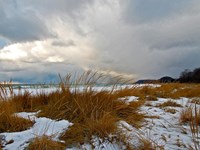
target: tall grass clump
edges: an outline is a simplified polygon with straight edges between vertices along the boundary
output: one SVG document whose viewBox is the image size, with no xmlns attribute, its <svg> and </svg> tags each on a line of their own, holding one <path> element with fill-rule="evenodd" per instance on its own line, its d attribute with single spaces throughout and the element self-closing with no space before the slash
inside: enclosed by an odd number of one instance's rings
<svg viewBox="0 0 200 150">
<path fill-rule="evenodd" d="M 194 117 L 190 122 L 190 128 L 192 135 L 192 137 L 194 145 L 195 150 L 199 150 L 200 148 L 200 142 L 199 138 L 200 130 L 199 132 L 200 128 L 199 130 L 200 120 L 200 109 L 197 109 L 196 105 L 195 104 Z"/>
<path fill-rule="evenodd" d="M 65 141 L 67 145 L 73 145 L 79 143 L 89 142 L 94 134 L 95 135 L 103 139 L 111 134 L 116 134 L 117 130 L 117 121 L 122 120 L 132 121 L 133 125 L 138 125 L 141 120 L 143 119 L 142 114 L 138 114 L 138 109 L 142 103 L 134 103 L 128 104 L 118 99 L 120 96 L 118 91 L 114 90 L 96 89 L 93 87 L 100 81 L 106 80 L 104 75 L 96 73 L 89 71 L 81 75 L 76 80 L 72 79 L 71 75 L 67 75 L 65 79 L 62 79 L 60 84 L 61 88 L 61 91 L 50 98 L 48 104 L 42 107 L 41 111 L 39 116 L 47 116 L 53 119 L 66 119 L 72 122 L 74 125 L 67 130 L 65 134 L 62 135 L 61 139 Z M 136 118 L 137 115 L 141 117 Z"/>
<path fill-rule="evenodd" d="M 194 107 L 191 106 L 183 110 L 182 111 L 180 115 L 180 119 L 181 123 L 189 123 L 191 133 L 192 133 L 193 146 L 190 146 L 191 149 L 199 150 L 200 148 L 200 143 L 199 139 L 200 131 L 199 125 L 200 127 L 200 108 L 197 108 L 197 107 L 196 103 Z"/>
<path fill-rule="evenodd" d="M 196 103 L 195 106 L 190 106 L 186 108 L 182 109 L 182 111 L 180 113 L 180 122 L 183 123 L 190 123 L 196 121 L 194 122 L 198 125 L 200 125 L 200 108 L 197 108 L 197 107 Z"/>
<path fill-rule="evenodd" d="M 190 130 L 192 134 L 193 146 L 190 145 L 190 149 L 199 150 L 200 148 L 200 143 L 199 139 L 200 131 L 199 125 L 200 127 L 200 107 L 199 109 L 195 103 L 195 106 L 191 106 L 182 110 L 180 114 L 180 122 L 183 123 L 188 123 L 190 127 Z"/>
<path fill-rule="evenodd" d="M 32 112 L 39 111 L 40 109 L 43 105 L 47 105 L 49 100 L 53 95 L 58 93 L 58 91 L 54 91 L 49 94 L 47 93 L 42 92 L 35 94 L 30 93 L 29 91 L 25 91 L 24 93 L 20 93 L 20 92 L 17 94 L 13 96 L 12 101 L 13 105 L 15 105 L 18 112 L 26 111 L 27 112 Z"/>
<path fill-rule="evenodd" d="M 160 107 L 169 107 L 167 106 L 176 107 L 182 107 L 182 105 L 175 102 L 176 101 L 169 100 L 163 103 L 158 105 Z"/>
<path fill-rule="evenodd" d="M 13 89 L 11 85 L 12 83 L 10 80 L 9 84 L 4 83 L 0 83 L 0 101 L 4 101 L 7 100 L 14 95 Z"/>
<path fill-rule="evenodd" d="M 66 149 L 65 144 L 62 143 L 57 141 L 54 141 L 50 138 L 52 137 L 45 136 L 41 136 L 43 137 L 37 137 L 31 141 L 31 142 L 26 149 L 29 150 L 64 150 Z"/>
<path fill-rule="evenodd" d="M 16 110 L 15 108 L 10 101 L 0 101 L 0 132 L 12 132 L 21 131 L 25 130 L 33 125 L 33 122 L 29 120 L 16 116 L 14 113 Z"/>
<path fill-rule="evenodd" d="M 19 117 L 17 115 L 13 114 L 17 112 L 17 111 L 16 107 L 13 102 L 12 99 L 14 95 L 13 90 L 11 86 L 7 87 L 3 85 L 0 85 L 0 120 L 0 132 L 12 132 L 21 131 L 25 130 L 33 125 L 33 122 L 29 120 Z"/>
</svg>

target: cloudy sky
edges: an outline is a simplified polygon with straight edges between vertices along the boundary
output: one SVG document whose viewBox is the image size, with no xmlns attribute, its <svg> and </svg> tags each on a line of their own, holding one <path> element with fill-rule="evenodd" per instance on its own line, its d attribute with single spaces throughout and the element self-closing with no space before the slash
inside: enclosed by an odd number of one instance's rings
<svg viewBox="0 0 200 150">
<path fill-rule="evenodd" d="M 109 72 L 115 75 L 122 74 L 126 76 L 132 76 L 137 79 L 146 78 L 158 78 L 167 75 L 174 77 L 178 77 L 181 71 L 185 69 L 193 69 L 200 66 L 200 1 L 196 0 L 33 0 L 0 0 L 0 81 L 11 80 L 22 82 L 44 82 L 57 79 L 59 73 L 62 75 L 73 72 L 91 69 L 97 70 L 100 72 Z"/>
</svg>

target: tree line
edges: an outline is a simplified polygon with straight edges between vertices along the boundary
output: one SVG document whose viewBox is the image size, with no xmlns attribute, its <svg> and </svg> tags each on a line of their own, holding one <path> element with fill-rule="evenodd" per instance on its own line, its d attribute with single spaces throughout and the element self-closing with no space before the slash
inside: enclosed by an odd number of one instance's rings
<svg viewBox="0 0 200 150">
<path fill-rule="evenodd" d="M 178 80 L 180 83 L 200 83 L 200 68 L 197 68 L 192 71 L 188 69 L 187 69 L 182 72 L 181 72 L 180 76 Z"/>
</svg>

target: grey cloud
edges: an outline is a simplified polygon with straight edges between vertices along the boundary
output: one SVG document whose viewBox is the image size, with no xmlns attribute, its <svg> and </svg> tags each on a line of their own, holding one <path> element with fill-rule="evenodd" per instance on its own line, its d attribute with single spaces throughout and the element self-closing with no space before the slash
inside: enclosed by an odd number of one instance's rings
<svg viewBox="0 0 200 150">
<path fill-rule="evenodd" d="M 11 69 L 2 69 L 1 72 L 13 72 L 11 73 L 15 72 L 18 72 L 26 70 L 24 69 L 20 69 L 15 68 Z"/>
<path fill-rule="evenodd" d="M 52 42 L 52 46 L 66 47 L 72 46 L 76 46 L 75 42 L 73 40 L 65 41 L 57 40 Z"/>
<path fill-rule="evenodd" d="M 0 36 L 4 37 L 12 42 L 23 42 L 37 40 L 44 40 L 47 38 L 56 38 L 56 34 L 53 30 L 51 24 L 52 20 L 60 19 L 65 21 L 69 21 L 69 19 L 76 24 L 76 18 L 80 16 L 81 12 L 81 9 L 84 9 L 84 7 L 92 2 L 92 0 L 61 0 L 57 1 L 53 0 L 36 0 L 30 3 L 30 1 L 24 0 L 19 1 L 15 0 L 9 0 L 5 1 L 0 1 Z M 77 26 L 77 33 L 79 29 L 78 30 L 78 24 Z"/>
<path fill-rule="evenodd" d="M 0 15 L 0 36 L 4 37 L 6 39 L 11 41 L 12 42 L 22 42 L 36 40 L 40 40 L 44 39 L 48 37 L 54 37 L 55 35 L 49 31 L 45 23 L 42 18 L 38 13 L 33 10 L 29 9 L 21 9 L 17 7 L 12 5 L 13 3 L 10 0 L 2 2 L 1 0 L 0 13 L 4 15 Z"/>
<path fill-rule="evenodd" d="M 189 11 L 184 9 L 185 12 L 180 14 L 176 13 L 163 18 L 156 18 L 155 22 L 148 21 L 144 23 L 139 22 L 125 23 L 122 17 L 126 14 L 121 14 L 121 17 L 117 18 L 117 23 L 111 20 L 110 18 L 110 22 L 105 18 L 107 25 L 102 27 L 97 24 L 93 25 L 97 28 L 100 26 L 101 32 L 97 32 L 93 37 L 97 38 L 95 45 L 99 50 L 100 55 L 98 61 L 99 68 L 108 68 L 119 71 L 129 73 L 138 73 L 140 77 L 151 77 L 153 78 L 168 74 L 175 77 L 179 76 L 180 70 L 188 67 L 193 68 L 200 63 L 199 59 L 196 56 L 195 58 L 196 52 L 195 50 L 200 48 L 199 33 L 200 31 L 198 26 L 199 22 L 199 13 L 195 14 Z M 110 59 L 114 61 L 110 65 L 105 62 Z M 134 13 L 132 16 L 134 17 Z"/>
<path fill-rule="evenodd" d="M 146 42 L 150 44 L 151 45 L 150 48 L 152 49 L 163 50 L 167 50 L 175 48 L 183 48 L 189 49 L 193 48 L 200 47 L 200 30 L 198 26 L 198 25 L 200 22 L 200 16 L 199 14 L 195 14 L 191 16 L 188 16 L 186 15 L 179 18 L 179 16 L 176 17 L 178 18 L 174 18 L 171 20 L 167 20 L 162 23 L 164 24 L 159 27 L 160 26 L 154 26 L 153 32 L 149 31 L 147 31 Z"/>
<path fill-rule="evenodd" d="M 183 9 L 188 5 L 192 3 L 192 1 L 184 0 L 172 0 L 174 1 L 166 0 L 128 0 L 127 4 L 126 5 L 126 10 L 125 8 L 123 19 L 130 23 L 147 23 L 156 21 L 167 17 L 171 17 L 172 15 L 182 13 Z"/>
</svg>

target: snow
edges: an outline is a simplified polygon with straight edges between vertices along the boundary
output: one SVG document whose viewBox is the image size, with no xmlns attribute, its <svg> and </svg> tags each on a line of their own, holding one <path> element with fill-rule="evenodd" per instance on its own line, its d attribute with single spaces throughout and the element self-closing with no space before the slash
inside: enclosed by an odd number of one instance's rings
<svg viewBox="0 0 200 150">
<path fill-rule="evenodd" d="M 150 137 L 152 141 L 154 141 L 160 145 L 163 145 L 164 149 L 167 150 L 178 150 L 176 149 L 184 150 L 188 149 L 190 145 L 192 145 L 193 141 L 192 140 L 192 133 L 191 133 L 189 125 L 181 125 L 179 121 L 180 115 L 181 110 L 194 104 L 189 103 L 190 99 L 186 98 L 182 98 L 178 99 L 175 100 L 171 99 L 158 98 L 158 101 L 153 101 L 151 102 L 152 106 L 142 106 L 141 108 L 141 112 L 146 113 L 146 115 L 153 116 L 157 116 L 160 118 L 147 118 L 146 121 L 146 125 L 144 125 L 141 129 L 145 135 Z M 172 108 L 176 110 L 176 113 L 172 114 L 173 113 L 166 112 L 164 108 L 154 107 L 165 102 L 169 100 L 171 100 L 176 102 L 177 103 L 182 105 L 184 107 L 173 107 L 171 106 L 167 108 Z"/>
<path fill-rule="evenodd" d="M 127 96 L 125 97 L 117 99 L 121 101 L 122 101 L 128 104 L 132 103 L 130 102 L 138 101 L 138 97 L 134 96 Z"/>
</svg>

